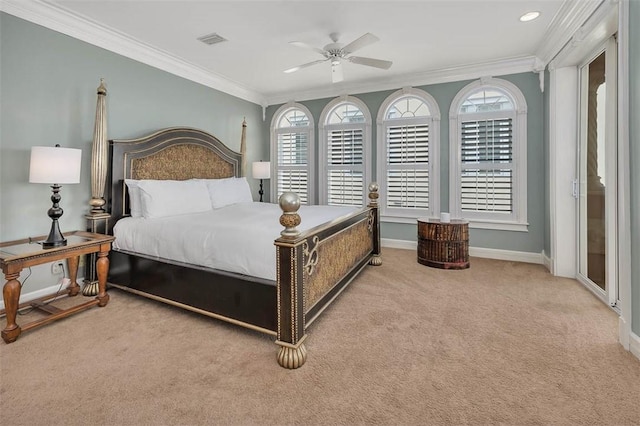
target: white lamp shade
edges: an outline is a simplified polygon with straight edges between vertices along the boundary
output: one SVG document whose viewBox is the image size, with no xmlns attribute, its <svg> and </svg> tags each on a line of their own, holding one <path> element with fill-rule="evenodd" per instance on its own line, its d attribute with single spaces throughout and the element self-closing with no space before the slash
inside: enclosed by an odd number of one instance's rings
<svg viewBox="0 0 640 426">
<path fill-rule="evenodd" d="M 81 164 L 81 149 L 36 146 L 31 148 L 30 169 L 29 182 L 34 183 L 59 184 L 76 184 L 80 182 Z"/>
<path fill-rule="evenodd" d="M 270 162 L 252 162 L 252 172 L 253 178 L 258 179 L 270 179 Z"/>
</svg>

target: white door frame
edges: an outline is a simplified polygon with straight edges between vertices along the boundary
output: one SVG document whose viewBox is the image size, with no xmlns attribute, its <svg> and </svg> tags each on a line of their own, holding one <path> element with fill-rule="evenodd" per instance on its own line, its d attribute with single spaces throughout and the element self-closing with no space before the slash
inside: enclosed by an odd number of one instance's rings
<svg viewBox="0 0 640 426">
<path fill-rule="evenodd" d="M 599 39 L 595 36 L 597 27 L 607 29 L 611 11 L 616 10 L 615 26 L 618 33 L 618 192 L 618 243 L 619 263 L 617 267 L 619 278 L 619 341 L 624 348 L 629 350 L 631 333 L 631 262 L 630 253 L 631 241 L 629 233 L 630 225 L 629 127 L 629 74 L 628 51 L 629 7 L 628 0 L 616 2 L 605 2 L 580 29 L 578 35 L 548 65 L 550 74 L 549 117 L 549 168 L 551 272 L 556 275 L 574 278 L 576 274 L 576 226 L 577 217 L 576 200 L 572 196 L 572 181 L 578 177 L 575 168 L 575 158 L 577 150 L 578 86 L 578 64 L 584 57 L 585 45 L 591 45 L 590 51 L 614 32 L 609 32 Z M 576 59 L 576 51 L 583 51 Z M 594 35 L 588 38 L 585 34 Z"/>
</svg>

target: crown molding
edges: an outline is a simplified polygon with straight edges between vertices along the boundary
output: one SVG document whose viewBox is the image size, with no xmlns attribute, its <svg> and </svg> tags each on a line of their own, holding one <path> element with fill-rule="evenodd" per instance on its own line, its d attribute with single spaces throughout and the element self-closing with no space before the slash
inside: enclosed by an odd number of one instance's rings
<svg viewBox="0 0 640 426">
<path fill-rule="evenodd" d="M 175 56 L 170 53 L 152 46 L 123 33 L 86 18 L 60 6 L 44 0 L 0 0 L 0 10 L 7 13 L 69 36 L 211 88 L 262 106 L 282 104 L 292 100 L 301 101 L 340 96 L 346 93 L 355 94 L 372 92 L 474 79 L 486 76 L 497 76 L 528 72 L 539 72 L 544 60 L 534 56 L 509 58 L 476 64 L 469 64 L 384 79 L 379 79 L 348 85 L 336 85 L 303 91 L 265 95 Z M 566 14 L 578 8 L 584 0 L 567 0 L 563 5 Z M 569 10 L 568 5 L 574 5 Z"/>
<path fill-rule="evenodd" d="M 619 12 L 618 8 L 620 3 L 617 1 L 606 1 L 600 5 L 587 20 L 575 33 L 570 40 L 555 56 L 548 64 L 549 69 L 553 69 L 564 66 L 575 66 L 581 63 L 589 52 L 601 45 L 618 30 L 618 16 Z"/>
<path fill-rule="evenodd" d="M 526 56 L 499 60 L 482 63 L 465 65 L 405 75 L 394 78 L 375 80 L 359 84 L 343 85 L 327 88 L 315 89 L 284 94 L 275 94 L 266 98 L 266 105 L 275 105 L 289 102 L 294 98 L 296 102 L 339 96 L 346 93 L 353 94 L 366 93 L 387 90 L 396 90 L 403 87 L 414 87 L 475 79 L 487 76 L 499 76 L 527 72 L 539 72 L 539 66 L 540 60 L 534 56 Z"/>
<path fill-rule="evenodd" d="M 177 57 L 167 52 L 140 41 L 132 37 L 76 14 L 60 6 L 40 0 L 25 1 L 15 0 L 0 0 L 0 10 L 7 13 L 58 32 L 170 73 L 239 98 L 260 105 L 264 102 L 263 96 L 259 93 Z"/>
<path fill-rule="evenodd" d="M 613 3 L 618 0 L 565 0 L 559 10 L 550 23 L 546 33 L 536 52 L 536 56 L 540 59 L 543 64 L 548 64 L 563 48 L 567 44 L 580 28 L 598 8 L 605 1 Z"/>
</svg>

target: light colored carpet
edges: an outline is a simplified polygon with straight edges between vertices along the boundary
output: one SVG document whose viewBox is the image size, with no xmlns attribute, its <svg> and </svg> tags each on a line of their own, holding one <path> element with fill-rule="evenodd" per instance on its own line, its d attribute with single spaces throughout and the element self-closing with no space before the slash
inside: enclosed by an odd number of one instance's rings
<svg viewBox="0 0 640 426">
<path fill-rule="evenodd" d="M 640 423 L 640 362 L 617 343 L 617 316 L 574 280 L 554 278 L 541 265 L 536 265 L 472 258 L 470 270 L 445 271 L 418 265 L 414 251 L 384 249 L 382 267 L 368 267 L 309 330 L 307 364 L 291 372 L 278 366 L 275 359 L 277 348 L 271 337 L 115 290 L 107 307 L 96 308 L 25 333 L 12 345 L 1 344 L 0 424 L 9 425 L 320 424 L 492 424 L 615 425 Z"/>
</svg>

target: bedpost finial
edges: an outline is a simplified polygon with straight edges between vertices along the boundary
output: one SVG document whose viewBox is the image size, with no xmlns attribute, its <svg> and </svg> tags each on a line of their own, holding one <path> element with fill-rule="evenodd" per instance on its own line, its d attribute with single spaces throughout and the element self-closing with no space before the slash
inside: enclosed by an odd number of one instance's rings
<svg viewBox="0 0 640 426">
<path fill-rule="evenodd" d="M 378 194 L 379 189 L 379 185 L 375 182 L 371 182 L 368 187 L 369 192 L 368 196 L 370 200 L 369 206 L 377 206 L 378 204 L 379 192 Z"/>
<path fill-rule="evenodd" d="M 291 212 L 294 213 L 298 211 L 300 207 L 300 199 L 297 193 L 293 192 L 284 192 L 279 198 L 279 204 L 283 212 L 287 213 Z"/>
<path fill-rule="evenodd" d="M 280 234 L 285 237 L 294 237 L 300 234 L 300 231 L 295 228 L 301 223 L 301 219 L 297 212 L 300 207 L 300 197 L 295 192 L 284 192 L 279 198 L 279 205 L 283 212 L 280 218 L 280 224 L 286 228 Z"/>
<path fill-rule="evenodd" d="M 100 95 L 105 95 L 107 94 L 107 90 L 105 85 L 104 78 L 100 78 L 100 83 L 98 88 L 97 89 L 97 94 Z"/>
</svg>

